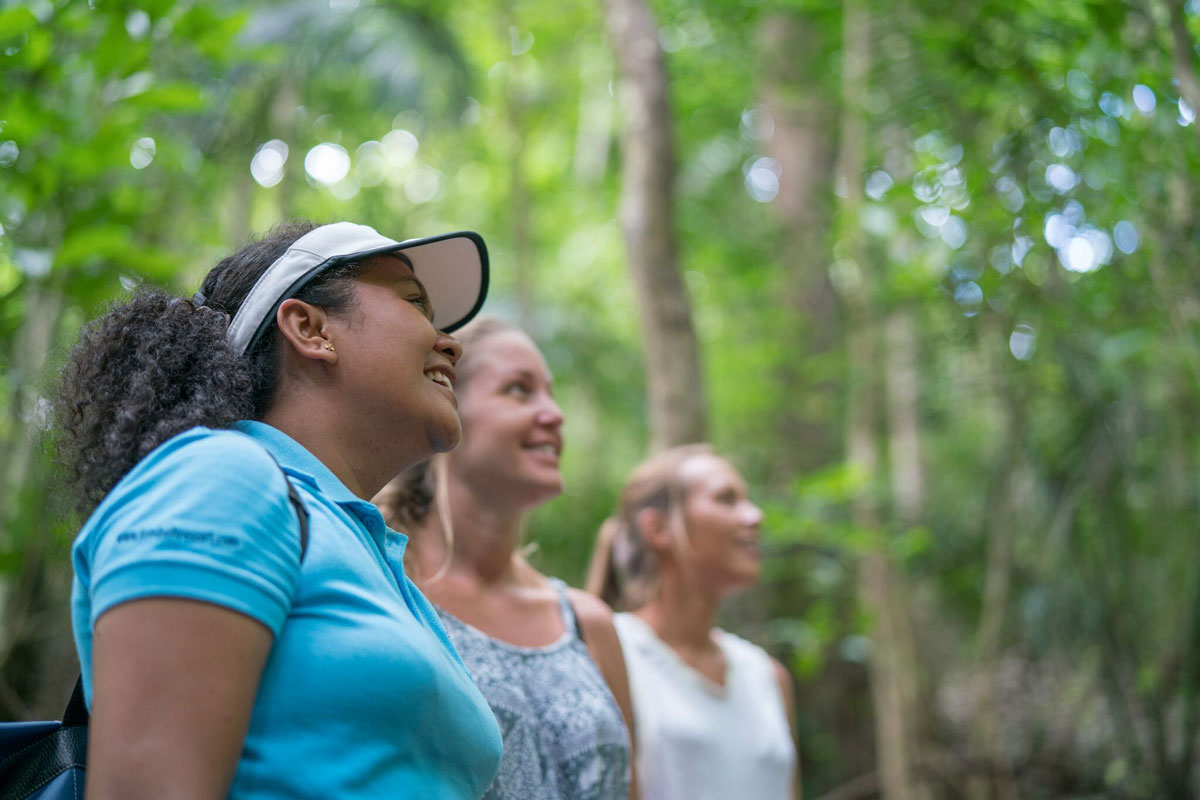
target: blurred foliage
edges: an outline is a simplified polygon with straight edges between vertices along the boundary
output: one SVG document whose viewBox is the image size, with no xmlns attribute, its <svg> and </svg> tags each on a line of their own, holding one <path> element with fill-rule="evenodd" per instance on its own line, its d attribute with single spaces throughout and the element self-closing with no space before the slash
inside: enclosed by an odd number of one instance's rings
<svg viewBox="0 0 1200 800">
<path fill-rule="evenodd" d="M 831 219 L 825 258 L 810 264 L 789 256 L 787 220 L 773 206 L 784 166 L 767 154 L 777 125 L 764 105 L 763 29 L 784 14 L 808 31 L 819 69 L 786 91 L 829 104 L 828 130 L 837 135 L 843 18 L 837 3 L 656 0 L 678 137 L 678 234 L 707 374 L 713 443 L 742 467 L 766 511 L 764 580 L 727 609 L 727 624 L 767 645 L 796 672 L 806 795 L 816 797 L 874 767 L 867 674 L 872 629 L 854 590 L 859 556 L 883 549 L 907 576 L 932 741 L 967 770 L 980 673 L 996 693 L 1003 755 L 1024 797 L 1192 797 L 1200 793 L 1194 766 L 1200 675 L 1200 556 L 1196 539 L 1200 440 L 1186 421 L 1200 410 L 1197 127 L 1179 75 L 1168 4 L 1029 0 L 872 4 L 865 202 L 857 219 Z M 65 610 L 70 526 L 54 500 L 50 462 L 37 446 L 45 384 L 83 322 L 143 280 L 190 293 L 221 253 L 285 216 L 358 220 L 403 237 L 468 227 L 486 234 L 496 276 L 490 309 L 527 325 L 546 351 L 566 414 L 566 495 L 536 513 L 527 532 L 539 567 L 581 582 L 594 534 L 646 440 L 638 319 L 615 217 L 621 108 L 598 5 L 541 0 L 220 2 L 0 1 L 0 471 L 0 703 L 6 715 L 53 714 L 73 670 Z M 809 443 L 779 434 L 798 409 L 835 443 L 844 440 L 847 363 L 844 320 L 832 315 L 835 345 L 812 359 L 780 286 L 800 270 L 830 282 L 839 300 L 866 291 L 881 314 L 905 313 L 915 321 L 920 459 L 926 489 L 918 518 L 865 530 L 851 521 L 850 502 L 868 491 L 894 512 L 893 497 L 844 462 L 839 448 L 801 469 Z M 979 641 L 988 583 L 1005 569 L 998 652 Z M 833 392 L 800 397 L 778 376 L 789 364 Z M 1200 7 L 1188 0 L 1183 14 L 1194 72 Z M 846 231 L 866 235 L 868 264 L 845 260 Z M 959 796 L 946 776 L 930 782 L 932 796 Z M 824 186 L 832 210 L 845 187 Z M 886 346 L 883 319 L 869 323 Z"/>
</svg>

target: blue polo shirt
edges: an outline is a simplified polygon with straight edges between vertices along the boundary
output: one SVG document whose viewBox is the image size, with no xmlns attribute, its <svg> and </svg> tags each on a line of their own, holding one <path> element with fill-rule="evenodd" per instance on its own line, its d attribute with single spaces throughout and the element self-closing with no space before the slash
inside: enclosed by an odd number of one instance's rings
<svg viewBox="0 0 1200 800">
<path fill-rule="evenodd" d="M 97 617 L 117 604 L 153 595 L 186 598 L 231 608 L 263 623 L 276 637 L 262 677 L 230 798 L 408 798 L 459 800 L 481 797 L 498 768 L 502 746 L 495 719 L 450 643 L 433 608 L 402 570 L 406 536 L 388 529 L 376 507 L 354 496 L 324 465 L 290 437 L 261 422 L 239 422 L 234 430 L 192 429 L 167 441 L 136 465 L 99 504 L 74 542 L 73 626 L 89 706 L 92 681 L 92 634 Z M 299 524 L 275 457 L 298 490 L 311 520 L 307 553 L 301 563 Z"/>
</svg>

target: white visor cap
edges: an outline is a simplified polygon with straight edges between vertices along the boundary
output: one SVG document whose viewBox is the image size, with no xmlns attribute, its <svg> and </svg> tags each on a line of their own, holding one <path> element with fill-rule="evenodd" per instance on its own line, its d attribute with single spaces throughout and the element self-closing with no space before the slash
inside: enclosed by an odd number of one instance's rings
<svg viewBox="0 0 1200 800">
<path fill-rule="evenodd" d="M 434 311 L 433 324 L 440 330 L 451 332 L 461 327 L 477 314 L 486 296 L 489 278 L 487 249 L 482 238 L 478 233 L 463 231 L 398 242 L 382 235 L 370 227 L 348 222 L 339 222 L 316 228 L 298 239 L 260 276 L 231 320 L 227 336 L 237 354 L 245 354 L 264 336 L 274 322 L 276 311 L 283 301 L 298 294 L 308 283 L 332 266 L 389 253 L 402 253 L 410 261 L 416 276 L 424 286 Z"/>
</svg>

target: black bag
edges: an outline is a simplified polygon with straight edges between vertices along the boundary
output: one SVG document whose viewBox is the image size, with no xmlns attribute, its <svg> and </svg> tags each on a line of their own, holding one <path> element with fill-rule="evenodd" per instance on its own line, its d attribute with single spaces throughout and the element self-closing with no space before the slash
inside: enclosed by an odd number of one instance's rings
<svg viewBox="0 0 1200 800">
<path fill-rule="evenodd" d="M 79 800 L 83 799 L 88 717 L 80 679 L 75 687 L 61 722 L 47 721 L 0 724 L 0 800 Z"/>
<path fill-rule="evenodd" d="M 88 724 L 89 718 L 80 677 L 76 684 L 61 722 L 47 721 L 0 723 L 0 800 L 83 800 L 84 796 Z M 308 514 L 295 488 L 285 474 L 289 499 L 297 514 L 300 530 L 301 562 L 306 554 L 308 538 Z"/>
</svg>

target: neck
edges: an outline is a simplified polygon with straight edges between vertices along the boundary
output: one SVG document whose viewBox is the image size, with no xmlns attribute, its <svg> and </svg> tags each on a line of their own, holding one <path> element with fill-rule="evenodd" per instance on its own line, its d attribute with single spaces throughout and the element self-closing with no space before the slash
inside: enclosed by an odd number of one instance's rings
<svg viewBox="0 0 1200 800">
<path fill-rule="evenodd" d="M 712 592 L 705 590 L 693 574 L 685 573 L 673 565 L 665 565 L 660 574 L 659 588 L 656 596 L 636 613 L 653 628 L 660 638 L 668 645 L 693 649 L 706 649 L 714 646 L 710 633 L 714 625 L 721 598 Z"/>
<path fill-rule="evenodd" d="M 450 475 L 447 480 L 448 504 L 453 535 L 450 572 L 485 586 L 495 586 L 515 582 L 517 578 L 517 561 L 514 557 L 521 533 L 522 511 L 483 501 L 468 487 Z M 436 502 L 422 531 L 436 534 L 422 537 L 422 549 L 429 553 L 419 555 L 423 574 L 431 575 L 444 563 L 445 555 L 442 534 L 445 528 Z"/>
<path fill-rule="evenodd" d="M 401 436 L 384 439 L 376 429 L 364 430 L 364 426 L 353 422 L 354 414 L 346 412 L 328 393 L 309 392 L 298 389 L 291 393 L 291 402 L 277 403 L 260 420 L 282 431 L 304 447 L 325 466 L 356 496 L 368 501 L 393 477 L 420 460 L 426 454 L 419 452 L 413 432 L 407 431 Z"/>
</svg>

